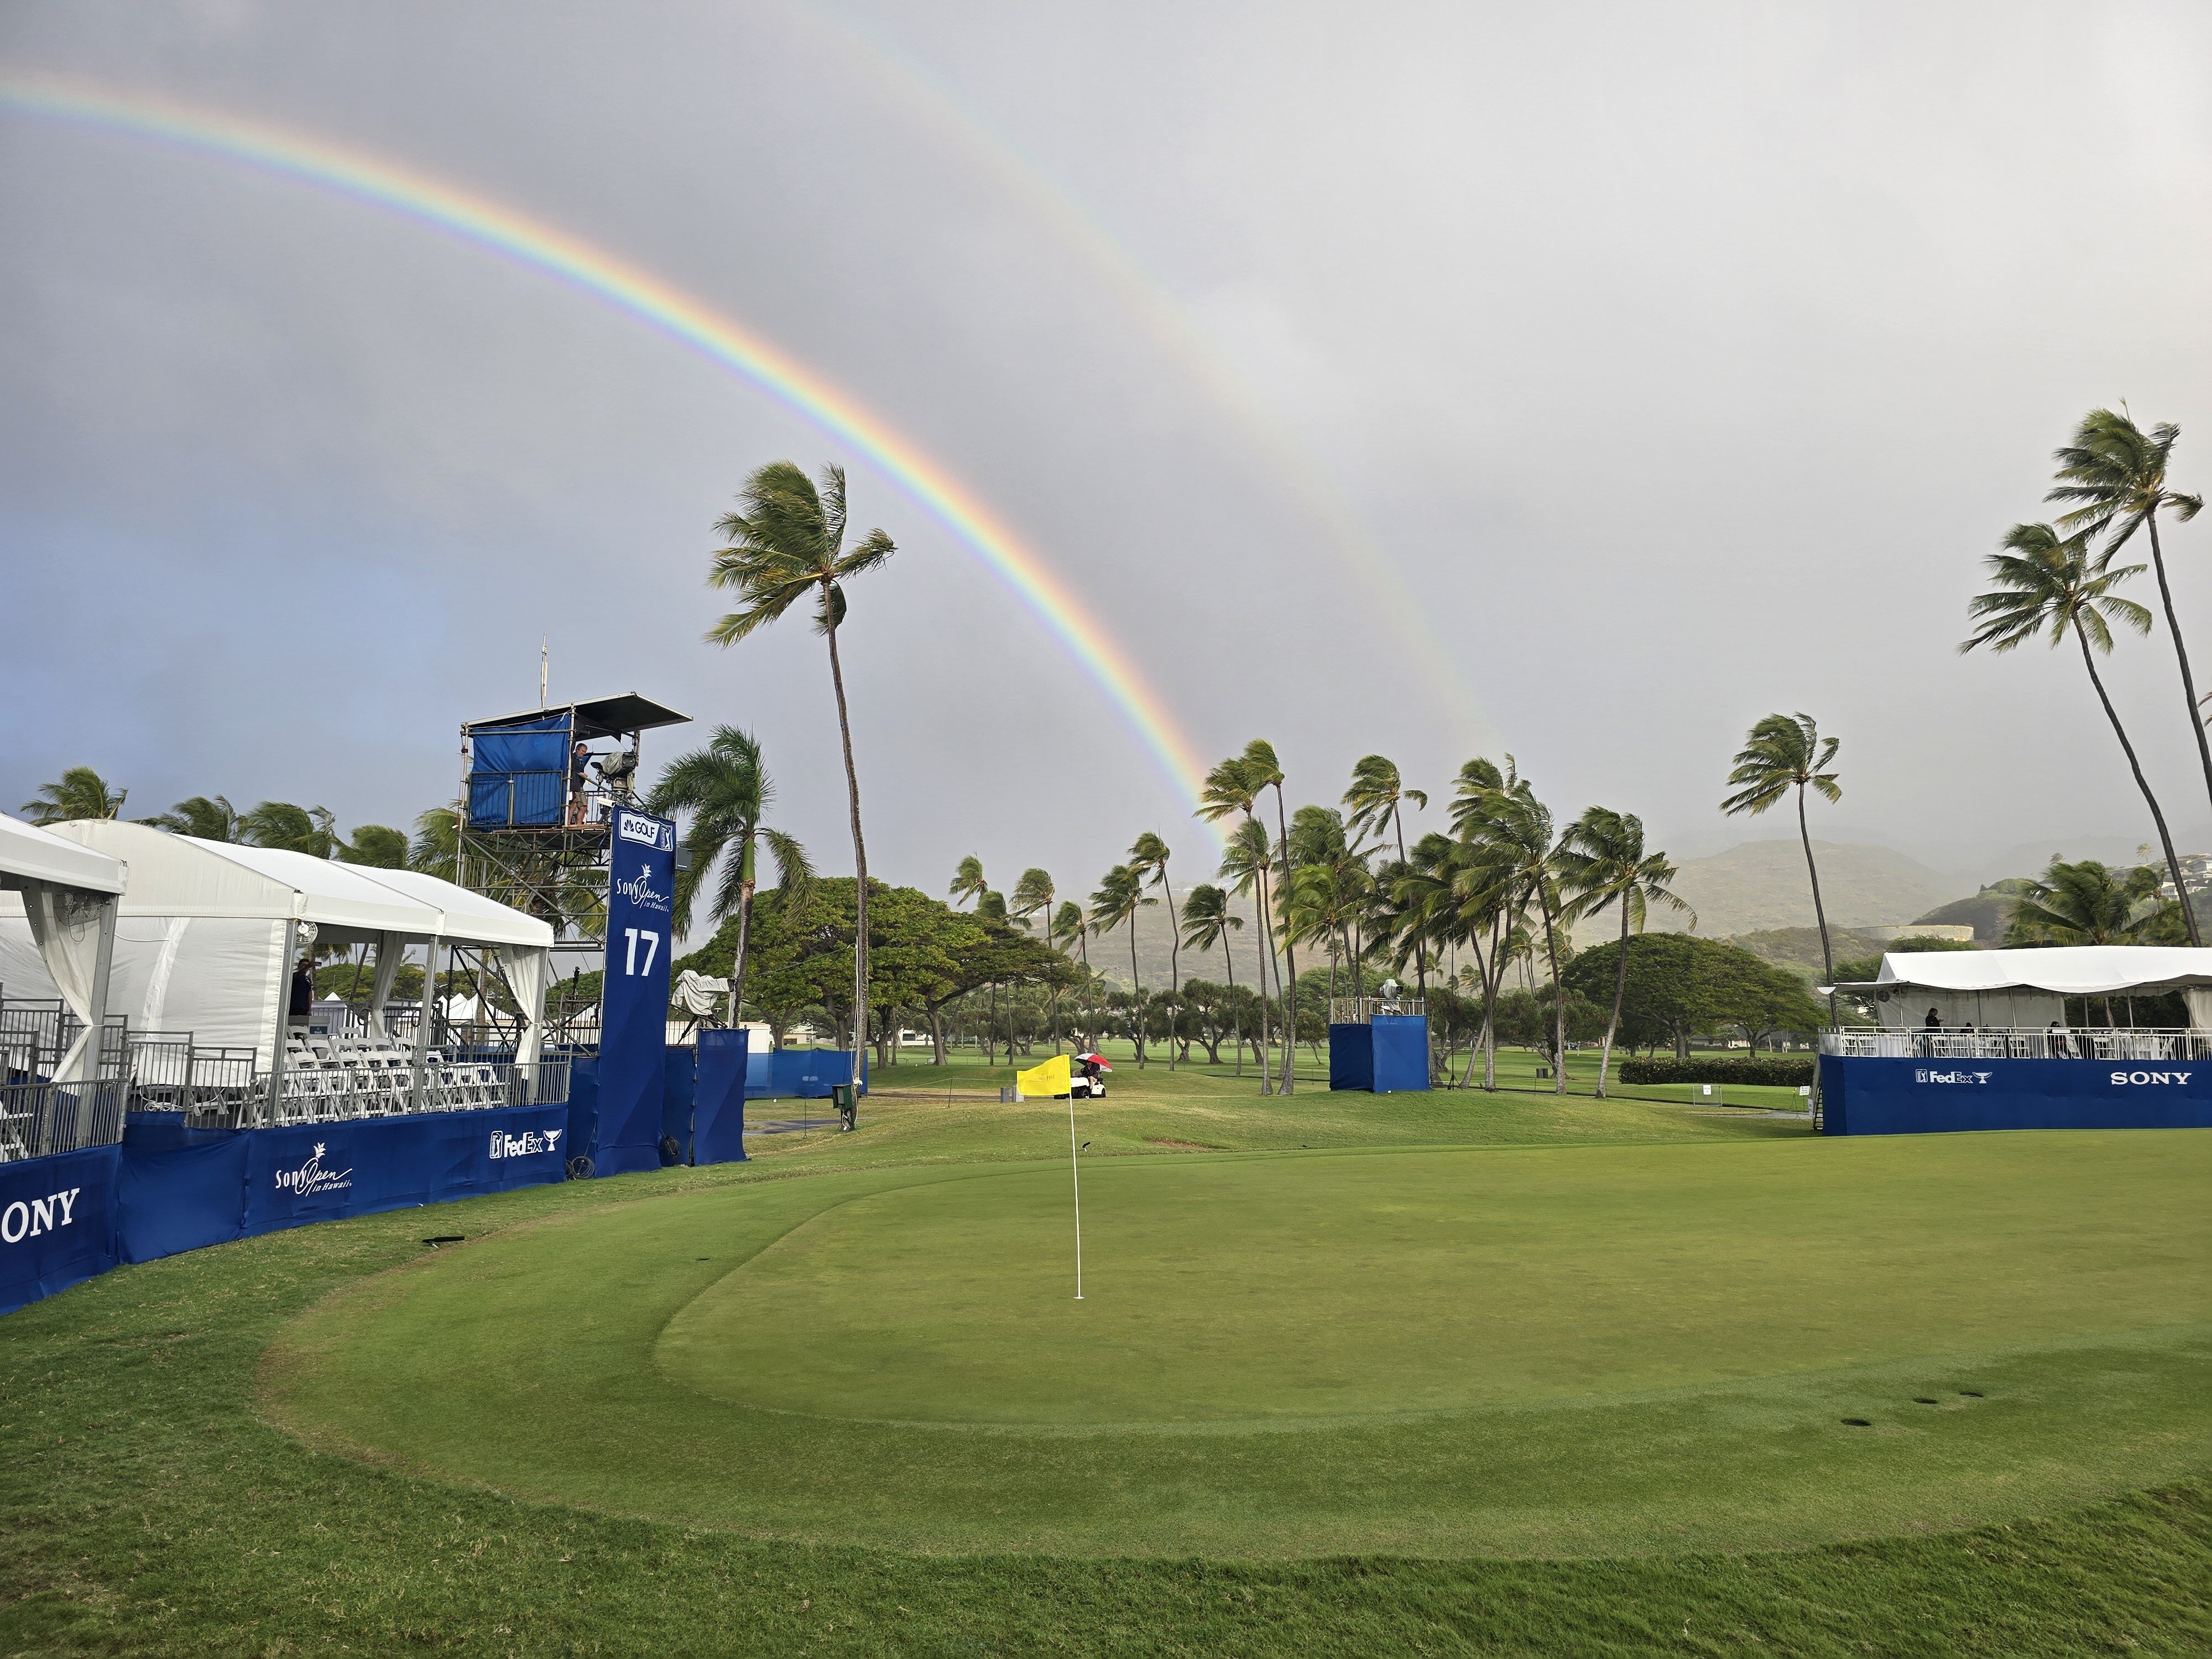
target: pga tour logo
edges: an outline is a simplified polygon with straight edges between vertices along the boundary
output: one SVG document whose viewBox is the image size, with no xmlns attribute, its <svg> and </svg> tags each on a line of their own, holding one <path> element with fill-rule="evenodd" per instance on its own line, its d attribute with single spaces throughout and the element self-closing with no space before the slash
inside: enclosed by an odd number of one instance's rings
<svg viewBox="0 0 2212 1659">
<path fill-rule="evenodd" d="M 489 1136 L 489 1157 L 497 1159 L 553 1152 L 563 1131 L 553 1130 L 527 1132 L 520 1135 L 514 1135 L 495 1129 Z"/>
<path fill-rule="evenodd" d="M 0 1214 L 0 1240 L 10 1244 L 73 1224 L 73 1205 L 82 1190 L 81 1187 L 27 1201 L 19 1200 L 9 1204 Z"/>
<path fill-rule="evenodd" d="M 1993 1073 L 1986 1071 L 1943 1071 L 1919 1068 L 1914 1073 L 1915 1083 L 1954 1085 L 1974 1084 L 1985 1085 Z"/>
<path fill-rule="evenodd" d="M 338 1171 L 325 1170 L 321 1164 L 326 1151 L 325 1143 L 315 1143 L 312 1158 L 297 1170 L 276 1171 L 273 1181 L 277 1189 L 300 1197 L 350 1188 L 351 1168 Z"/>
<path fill-rule="evenodd" d="M 2114 1085 L 2134 1085 L 2176 1084 L 2187 1085 L 2192 1073 L 2189 1072 L 2116 1071 L 2110 1073 L 2110 1083 Z"/>
<path fill-rule="evenodd" d="M 674 825 L 625 811 L 618 814 L 617 832 L 621 838 L 663 851 L 674 851 Z"/>
</svg>

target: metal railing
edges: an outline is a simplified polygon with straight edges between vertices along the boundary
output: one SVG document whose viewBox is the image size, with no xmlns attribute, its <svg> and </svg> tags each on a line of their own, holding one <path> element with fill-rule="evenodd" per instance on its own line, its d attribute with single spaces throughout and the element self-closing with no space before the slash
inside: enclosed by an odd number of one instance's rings
<svg viewBox="0 0 2212 1659">
<path fill-rule="evenodd" d="M 68 1084 L 43 1081 L 0 1083 L 0 1164 L 112 1145 L 121 1139 L 128 1086 L 120 1078 L 108 1077 L 89 1082 Z"/>
<path fill-rule="evenodd" d="M 426 1056 L 420 1091 L 416 1090 L 412 1055 L 384 1050 L 400 1062 L 367 1054 L 330 1060 L 288 1058 L 286 1069 L 273 1102 L 264 1076 L 220 1127 L 238 1127 L 333 1121 L 415 1113 L 441 1113 L 565 1103 L 569 1096 L 570 1060 L 558 1055 L 525 1064 L 504 1058 L 474 1058 L 434 1050 Z"/>
<path fill-rule="evenodd" d="M 1330 998 L 1328 1019 L 1331 1024 L 1369 1024 L 1377 1016 L 1425 1016 L 1425 1000 L 1419 995 L 1407 995 L 1394 999 L 1361 996 Z"/>
<path fill-rule="evenodd" d="M 2212 1061 L 2212 1031 L 2167 1028 L 2054 1027 L 2040 1029 L 1862 1029 L 1830 1030 L 1820 1034 L 1821 1054 L 1849 1058 L 1896 1058 L 1948 1060 L 2075 1059 L 2113 1061 Z"/>
</svg>

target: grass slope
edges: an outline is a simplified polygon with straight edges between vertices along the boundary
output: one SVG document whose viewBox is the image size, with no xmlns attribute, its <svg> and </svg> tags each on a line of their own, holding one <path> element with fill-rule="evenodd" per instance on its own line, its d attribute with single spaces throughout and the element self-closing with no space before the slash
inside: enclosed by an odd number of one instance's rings
<svg viewBox="0 0 2212 1659">
<path fill-rule="evenodd" d="M 999 1554 L 942 1558 L 823 1542 L 807 1547 L 539 1504 L 319 1453 L 266 1423 L 256 1407 L 257 1374 L 272 1340 L 329 1296 L 420 1260 L 426 1231 L 470 1233 L 469 1248 L 592 1212 L 632 1215 L 733 1188 L 797 1189 L 817 1167 L 905 1166 L 933 1153 L 922 1127 L 893 1131 L 878 1103 L 860 1135 L 807 1146 L 796 1136 L 754 1165 L 574 1184 L 302 1230 L 122 1271 L 0 1322 L 0 1652 L 292 1654 L 311 1650 L 625 1653 L 1418 1652 L 1991 1654 L 2198 1653 L 2212 1644 L 2212 1491 L 2200 1477 L 2053 1516 L 1970 1530 L 1793 1551 L 1573 1561 L 1351 1559 L 1267 1565 Z M 1255 1102 L 1232 1130 L 1249 1141 L 1296 1145 L 1307 1098 L 1282 1109 Z M 1096 1119 L 1127 1144 L 1149 1146 L 1160 1108 L 1128 1088 Z M 1490 1139 L 1541 1140 L 1555 1107 L 1544 1101 L 1524 1121 L 1511 1098 L 1488 1104 Z M 575 1401 L 554 1397 L 516 1412 L 549 1440 L 569 1432 Z M 1656 1121 L 1705 1131 L 1715 1121 L 1651 1108 Z M 1721 1120 L 1722 1127 L 1764 1134 L 1772 1121 Z M 1369 1102 L 1386 1124 L 1399 1102 Z"/>
</svg>

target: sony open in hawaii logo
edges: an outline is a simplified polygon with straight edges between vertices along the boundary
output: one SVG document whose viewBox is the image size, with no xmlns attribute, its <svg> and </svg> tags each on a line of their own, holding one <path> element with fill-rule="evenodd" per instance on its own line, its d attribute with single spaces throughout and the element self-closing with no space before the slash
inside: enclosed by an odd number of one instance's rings
<svg viewBox="0 0 2212 1659">
<path fill-rule="evenodd" d="M 321 1164 L 327 1149 L 325 1143 L 315 1143 L 312 1158 L 297 1170 L 276 1171 L 273 1180 L 277 1189 L 300 1197 L 350 1188 L 351 1168 L 338 1171 L 326 1170 Z"/>
<path fill-rule="evenodd" d="M 653 886 L 649 869 L 639 872 L 634 878 L 617 879 L 612 883 L 615 892 L 639 908 L 665 912 L 670 908 L 670 895 Z"/>
<path fill-rule="evenodd" d="M 490 1134 L 489 1156 L 495 1159 L 507 1158 L 554 1152 L 563 1130 L 527 1131 L 520 1135 L 511 1134 L 502 1130 L 493 1130 Z"/>
</svg>

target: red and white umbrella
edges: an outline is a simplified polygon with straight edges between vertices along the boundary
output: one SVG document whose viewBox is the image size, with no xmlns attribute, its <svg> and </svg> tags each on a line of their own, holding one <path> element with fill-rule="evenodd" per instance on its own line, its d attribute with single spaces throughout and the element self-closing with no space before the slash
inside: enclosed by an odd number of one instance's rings
<svg viewBox="0 0 2212 1659">
<path fill-rule="evenodd" d="M 1075 1054 L 1074 1059 L 1077 1062 L 1095 1065 L 1103 1072 L 1110 1072 L 1114 1069 L 1103 1055 L 1094 1053 Z"/>
</svg>

